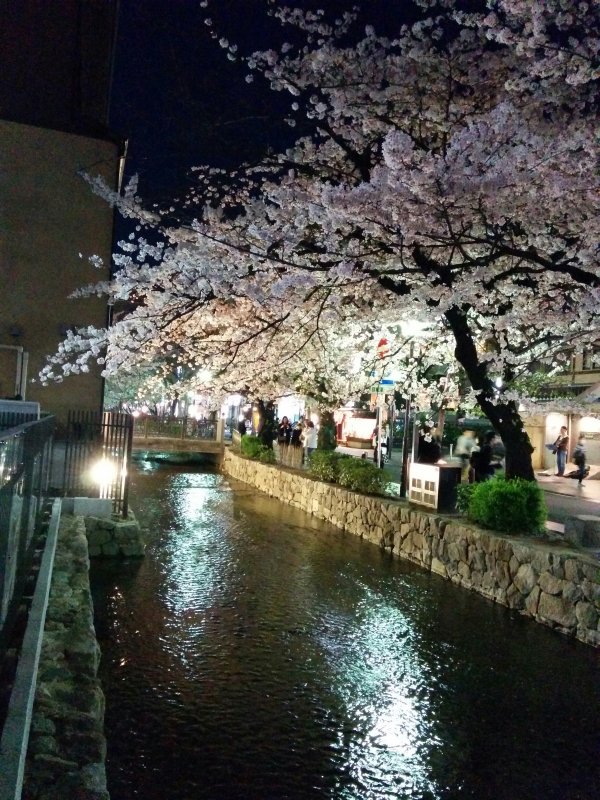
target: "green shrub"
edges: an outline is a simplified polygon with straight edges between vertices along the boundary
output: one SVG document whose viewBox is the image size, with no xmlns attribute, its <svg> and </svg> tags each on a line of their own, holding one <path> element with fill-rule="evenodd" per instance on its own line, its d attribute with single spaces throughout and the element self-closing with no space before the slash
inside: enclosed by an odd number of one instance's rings
<svg viewBox="0 0 600 800">
<path fill-rule="evenodd" d="M 258 460 L 264 463 L 275 463 L 275 455 L 272 449 L 263 444 L 259 438 L 249 435 L 243 435 L 241 438 L 241 454 L 249 458 Z"/>
<path fill-rule="evenodd" d="M 483 526 L 497 531 L 532 534 L 542 531 L 547 517 L 547 512 L 543 492 L 536 482 L 519 479 L 507 479 L 496 477 L 490 480 L 475 484 L 470 495 L 467 514 L 468 518 Z"/>
<path fill-rule="evenodd" d="M 352 490 L 367 494 L 376 494 L 383 495 L 390 480 L 390 476 L 383 470 L 378 467 L 372 462 L 365 459 L 360 459 L 349 457 L 338 462 L 338 477 L 337 481 L 340 485 Z"/>
<path fill-rule="evenodd" d="M 456 508 L 460 513 L 467 514 L 473 493 L 479 484 L 462 483 L 457 486 L 457 493 Z"/>
<path fill-rule="evenodd" d="M 262 448 L 258 454 L 258 460 L 263 463 L 276 463 L 276 457 L 273 449 L 266 446 L 262 444 Z"/>
<path fill-rule="evenodd" d="M 351 459 L 352 457 L 329 450 L 323 450 L 317 449 L 310 455 L 308 471 L 311 476 L 319 480 L 330 482 L 337 482 L 339 471 L 339 462 L 344 459 Z"/>
</svg>

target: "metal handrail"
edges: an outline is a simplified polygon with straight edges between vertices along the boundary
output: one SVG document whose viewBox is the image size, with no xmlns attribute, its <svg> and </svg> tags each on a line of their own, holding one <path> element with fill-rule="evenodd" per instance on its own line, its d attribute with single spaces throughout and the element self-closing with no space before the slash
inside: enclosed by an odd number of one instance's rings
<svg viewBox="0 0 600 800">
<path fill-rule="evenodd" d="M 21 798 L 25 766 L 43 635 L 61 513 L 61 501 L 57 499 L 54 502 L 43 554 L 20 653 L 19 660 L 0 742 L 0 800 L 17 800 Z"/>
<path fill-rule="evenodd" d="M 217 421 L 197 420 L 192 417 L 159 417 L 147 416 L 135 418 L 134 427 L 134 437 L 141 438 L 199 439 L 207 441 L 217 441 Z"/>
<path fill-rule="evenodd" d="M 0 655 L 5 647 L 15 621 L 29 570 L 33 560 L 36 534 L 41 530 L 43 503 L 47 492 L 54 427 L 54 417 L 48 417 L 38 421 L 24 423 L 0 433 Z"/>
</svg>

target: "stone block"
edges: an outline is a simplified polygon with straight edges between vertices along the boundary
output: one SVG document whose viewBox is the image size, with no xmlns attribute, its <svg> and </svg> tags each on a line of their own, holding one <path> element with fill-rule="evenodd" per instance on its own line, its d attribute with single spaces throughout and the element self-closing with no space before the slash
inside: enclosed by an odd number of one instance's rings
<svg viewBox="0 0 600 800">
<path fill-rule="evenodd" d="M 112 500 L 108 498 L 75 497 L 73 500 L 73 514 L 76 516 L 92 516 L 100 518 L 110 518 L 112 515 Z"/>
<path fill-rule="evenodd" d="M 562 593 L 565 583 L 565 582 L 555 577 L 548 572 L 544 572 L 540 574 L 538 582 L 541 589 L 545 592 L 552 595 L 557 595 Z"/>
<path fill-rule="evenodd" d="M 597 611 L 593 605 L 584 601 L 580 601 L 575 607 L 575 611 L 578 623 L 581 627 L 592 630 L 596 630 L 598 625 L 599 615 Z"/>
<path fill-rule="evenodd" d="M 514 585 L 516 586 L 523 595 L 529 595 L 533 588 L 537 583 L 537 574 L 534 570 L 531 564 L 525 563 L 520 566 L 513 580 Z"/>
<path fill-rule="evenodd" d="M 105 529 L 94 529 L 88 533 L 88 543 L 90 554 L 91 555 L 92 548 L 97 548 L 110 541 L 113 538 L 111 532 Z"/>
<path fill-rule="evenodd" d="M 121 554 L 126 557 L 141 557 L 145 555 L 145 544 L 141 541 L 136 541 L 138 542 L 133 542 L 122 544 L 120 550 Z"/>
<path fill-rule="evenodd" d="M 457 541 L 448 543 L 448 555 L 451 560 L 456 562 L 461 561 L 466 562 L 468 558 L 467 551 L 466 542 L 462 541 Z"/>
<path fill-rule="evenodd" d="M 139 524 L 132 522 L 124 522 L 120 523 L 116 523 L 114 531 L 115 539 L 120 542 L 130 541 L 139 538 L 140 534 Z"/>
<path fill-rule="evenodd" d="M 507 590 L 511 583 L 511 577 L 508 563 L 505 561 L 498 561 L 496 565 L 496 574 L 498 586 L 503 590 Z"/>
<path fill-rule="evenodd" d="M 577 623 L 577 618 L 573 604 L 561 597 L 541 592 L 537 611 L 537 615 L 543 619 L 554 623 L 564 629 L 571 629 L 576 627 Z"/>
<path fill-rule="evenodd" d="M 519 610 L 523 608 L 525 604 L 525 600 L 523 596 L 512 583 L 506 590 L 506 603 L 509 608 Z M 539 588 L 538 591 L 539 594 Z"/>
<path fill-rule="evenodd" d="M 448 577 L 448 572 L 446 567 L 441 561 L 434 557 L 431 562 L 431 571 L 435 573 L 444 577 Z"/>
<path fill-rule="evenodd" d="M 578 515 L 566 519 L 565 524 L 564 537 L 569 541 L 579 546 L 586 547 L 600 547 L 600 516 L 590 515 Z"/>
<path fill-rule="evenodd" d="M 578 561 L 574 559 L 567 559 L 564 564 L 565 579 L 571 581 L 580 581 L 581 575 Z"/>
<path fill-rule="evenodd" d="M 102 545 L 102 555 L 107 556 L 117 556 L 119 553 L 119 546 L 114 540 Z"/>
<path fill-rule="evenodd" d="M 573 603 L 576 603 L 583 599 L 583 591 L 581 585 L 577 583 L 570 581 L 565 581 L 562 593 L 564 598 L 568 600 Z"/>
<path fill-rule="evenodd" d="M 591 602 L 593 602 L 597 605 L 600 605 L 600 585 L 586 578 L 582 581 L 581 586 L 585 598 Z"/>
<path fill-rule="evenodd" d="M 458 572 L 462 579 L 466 582 L 470 582 L 471 574 L 471 570 L 469 566 L 466 562 L 462 561 L 458 565 Z"/>
</svg>

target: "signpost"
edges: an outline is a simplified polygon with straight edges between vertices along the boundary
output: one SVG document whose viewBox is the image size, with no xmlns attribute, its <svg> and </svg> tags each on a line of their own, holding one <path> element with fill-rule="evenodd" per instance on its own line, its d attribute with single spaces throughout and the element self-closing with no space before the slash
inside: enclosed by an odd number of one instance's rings
<svg viewBox="0 0 600 800">
<path fill-rule="evenodd" d="M 386 379 L 382 378 L 379 382 L 372 387 L 371 392 L 377 395 L 377 403 L 376 407 L 377 417 L 377 439 L 375 455 L 376 466 L 383 467 L 382 458 L 382 411 L 386 404 L 385 400 L 386 394 L 393 393 L 395 384 L 394 379 Z"/>
</svg>

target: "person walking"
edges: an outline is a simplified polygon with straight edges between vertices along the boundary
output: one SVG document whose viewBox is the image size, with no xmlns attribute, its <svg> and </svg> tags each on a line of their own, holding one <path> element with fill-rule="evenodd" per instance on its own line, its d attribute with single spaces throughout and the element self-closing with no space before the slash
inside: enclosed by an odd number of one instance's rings
<svg viewBox="0 0 600 800">
<path fill-rule="evenodd" d="M 574 462 L 578 469 L 577 476 L 579 486 L 583 485 L 583 480 L 585 476 L 586 464 L 586 460 L 585 437 L 583 433 L 581 433 L 578 438 L 572 457 Z"/>
<path fill-rule="evenodd" d="M 485 433 L 479 450 L 473 450 L 471 458 L 471 465 L 474 470 L 474 478 L 475 482 L 483 482 L 493 477 L 498 464 L 494 462 L 494 457 L 493 448 L 496 435 L 494 431 L 490 430 Z"/>
<path fill-rule="evenodd" d="M 305 449 L 306 455 L 306 464 L 310 456 L 317 447 L 317 430 L 311 419 L 305 421 L 305 427 L 301 435 L 301 439 Z"/>
<path fill-rule="evenodd" d="M 462 467 L 461 479 L 464 480 L 467 478 L 469 469 L 470 459 L 473 450 L 478 446 L 472 430 L 466 430 L 458 437 L 454 452 L 460 459 Z"/>
<path fill-rule="evenodd" d="M 417 463 L 435 464 L 441 459 L 441 446 L 438 438 L 435 434 L 435 427 L 426 424 L 420 431 L 419 435 L 417 453 Z"/>
<path fill-rule="evenodd" d="M 566 465 L 569 441 L 568 430 L 566 426 L 561 426 L 559 435 L 553 444 L 553 448 L 556 458 L 557 471 L 554 475 L 563 477 Z"/>
</svg>

